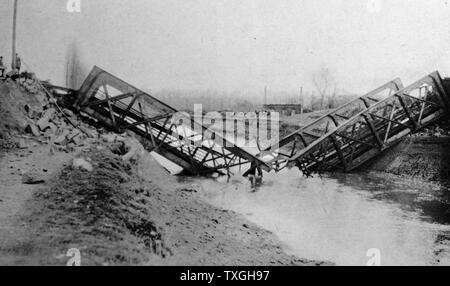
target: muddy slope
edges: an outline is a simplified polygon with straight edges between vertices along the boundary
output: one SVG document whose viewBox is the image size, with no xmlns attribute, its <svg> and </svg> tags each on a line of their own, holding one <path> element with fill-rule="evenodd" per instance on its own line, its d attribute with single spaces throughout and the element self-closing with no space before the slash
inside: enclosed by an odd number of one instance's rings
<svg viewBox="0 0 450 286">
<path fill-rule="evenodd" d="M 200 201 L 196 196 L 195 188 L 180 185 L 172 178 L 159 179 L 164 172 L 152 158 L 146 156 L 133 164 L 124 163 L 121 158 L 107 149 L 90 151 L 80 155 L 92 164 L 93 168 L 92 172 L 69 165 L 63 168 L 50 183 L 48 187 L 41 188 L 35 195 L 35 201 L 30 203 L 31 214 L 27 217 L 29 225 L 38 226 L 34 238 L 27 244 L 40 246 L 42 264 L 63 265 L 67 259 L 65 254 L 69 248 L 78 248 L 81 252 L 83 265 L 320 265 L 324 263 L 295 258 L 284 253 L 281 247 L 273 235 L 246 221 L 235 213 L 218 209 Z"/>
<path fill-rule="evenodd" d="M 418 137 L 409 137 L 393 148 L 388 150 L 361 169 L 377 171 L 407 177 L 428 181 L 445 183 L 450 186 L 450 137 L 437 137 L 422 136 Z"/>
<path fill-rule="evenodd" d="M 396 146 L 388 150 L 361 168 L 361 170 L 382 172 L 420 180 L 430 182 L 439 183 L 450 187 L 450 119 L 447 117 L 439 122 L 407 137 Z"/>
</svg>

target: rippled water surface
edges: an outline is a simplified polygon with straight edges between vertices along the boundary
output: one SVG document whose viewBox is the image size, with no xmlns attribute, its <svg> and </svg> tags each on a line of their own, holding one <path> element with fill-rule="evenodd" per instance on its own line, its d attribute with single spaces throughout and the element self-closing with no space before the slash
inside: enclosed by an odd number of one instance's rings
<svg viewBox="0 0 450 286">
<path fill-rule="evenodd" d="M 266 174 L 263 183 L 255 193 L 251 191 L 249 182 L 239 176 L 232 177 L 228 184 L 225 178 L 213 179 L 197 178 L 185 179 L 200 186 L 202 197 L 213 205 L 238 212 L 255 223 L 275 233 L 286 246 L 287 251 L 300 257 L 332 261 L 339 265 L 365 265 L 369 259 L 366 255 L 368 249 L 375 248 L 381 250 L 381 265 L 450 265 L 450 250 L 448 240 L 450 233 L 450 212 L 448 191 L 435 186 L 422 184 L 409 180 L 402 180 L 374 174 L 345 174 L 308 178 L 302 177 L 297 170 L 288 170 L 281 173 Z"/>
</svg>

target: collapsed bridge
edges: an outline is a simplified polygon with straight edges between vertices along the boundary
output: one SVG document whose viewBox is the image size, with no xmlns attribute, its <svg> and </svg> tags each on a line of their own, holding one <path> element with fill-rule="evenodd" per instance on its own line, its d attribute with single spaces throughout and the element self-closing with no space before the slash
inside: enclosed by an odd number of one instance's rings
<svg viewBox="0 0 450 286">
<path fill-rule="evenodd" d="M 193 175 L 217 172 L 230 175 L 233 167 L 239 166 L 245 168 L 257 167 L 270 172 L 270 166 L 260 159 L 215 133 L 209 130 L 192 118 L 118 78 L 98 67 L 94 67 L 78 91 L 76 100 L 73 104 L 74 109 L 89 115 L 114 131 L 122 133 L 127 129 L 140 136 L 147 151 L 153 151 L 182 167 L 185 173 Z"/>
<path fill-rule="evenodd" d="M 450 107 L 450 100 L 448 90 L 449 80 L 443 80 L 437 71 L 404 88 L 400 79 L 396 79 L 338 108 L 287 136 L 255 156 L 203 126 L 200 122 L 164 103 L 98 67 L 94 67 L 78 91 L 74 92 L 75 100 L 71 103 L 74 109 L 95 119 L 103 125 L 119 133 L 129 130 L 138 135 L 147 151 L 155 152 L 182 167 L 186 174 L 195 175 L 217 172 L 230 175 L 237 166 L 246 169 L 248 175 L 256 170 L 277 171 L 296 166 L 307 176 L 316 172 L 333 171 L 351 172 L 395 145 L 404 137 L 438 121 L 448 114 Z M 52 87 L 54 92 L 65 91 L 64 88 Z"/>
<path fill-rule="evenodd" d="M 354 170 L 396 144 L 404 137 L 438 121 L 448 113 L 450 106 L 450 99 L 443 82 L 437 71 L 404 88 L 399 78 L 390 82 L 340 107 L 287 136 L 274 145 L 267 148 L 258 155 L 275 170 L 279 171 L 287 167 L 297 166 L 306 176 L 316 172 L 331 171 L 341 171 L 350 172 Z"/>
</svg>

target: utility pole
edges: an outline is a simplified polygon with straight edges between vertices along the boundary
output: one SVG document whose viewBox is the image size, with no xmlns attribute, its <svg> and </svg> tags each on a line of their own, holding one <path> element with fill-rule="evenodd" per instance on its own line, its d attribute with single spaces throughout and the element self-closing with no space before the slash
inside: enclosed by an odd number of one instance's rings
<svg viewBox="0 0 450 286">
<path fill-rule="evenodd" d="M 16 28 L 17 12 L 18 0 L 14 0 L 13 22 L 12 41 L 12 62 L 11 66 L 13 71 L 15 71 L 16 67 Z"/>
<path fill-rule="evenodd" d="M 267 105 L 267 86 L 265 86 L 264 91 L 264 105 Z"/>
<path fill-rule="evenodd" d="M 300 92 L 300 112 L 302 116 L 304 109 L 303 111 L 304 106 L 303 91 L 303 87 L 301 87 Z"/>
</svg>

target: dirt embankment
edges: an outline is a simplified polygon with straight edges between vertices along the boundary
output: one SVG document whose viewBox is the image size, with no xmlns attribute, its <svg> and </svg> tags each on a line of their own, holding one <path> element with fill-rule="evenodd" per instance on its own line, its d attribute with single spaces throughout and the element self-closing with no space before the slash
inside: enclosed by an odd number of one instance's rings
<svg viewBox="0 0 450 286">
<path fill-rule="evenodd" d="M 11 174 L 11 181 L 7 189 L 9 198 L 4 198 L 5 188 L 2 192 L 6 205 L 1 205 L 0 214 L 15 211 L 8 214 L 8 236 L 4 231 L 0 242 L 1 264 L 16 265 L 65 265 L 69 259 L 67 251 L 74 248 L 81 251 L 81 265 L 323 265 L 324 263 L 296 258 L 285 253 L 274 235 L 247 221 L 236 213 L 219 209 L 201 201 L 194 186 L 189 186 L 179 183 L 157 164 L 150 155 L 143 153 L 128 162 L 123 161 L 123 148 L 100 145 L 74 155 L 56 153 L 50 161 L 43 152 L 21 157 L 24 165 L 34 159 L 35 164 L 50 164 L 54 162 L 53 172 L 46 180 L 46 184 L 35 186 L 23 186 L 13 167 Z M 8 153 L 5 158 L 15 163 L 16 154 Z M 6 176 L 9 166 L 2 175 L 2 184 Z"/>
<path fill-rule="evenodd" d="M 371 162 L 361 169 L 381 172 L 428 181 L 442 183 L 450 187 L 450 137 L 419 136 L 417 137 L 409 137 L 391 149 L 386 151 Z"/>
<path fill-rule="evenodd" d="M 11 148 L 17 147 L 18 139 L 18 135 L 23 134 L 26 127 L 31 121 L 26 114 L 25 106 L 34 110 L 42 109 L 42 105 L 41 101 L 45 100 L 45 98 L 42 94 L 34 95 L 30 95 L 22 90 L 18 85 L 12 82 L 8 82 L 0 81 L 0 151 Z"/>
<path fill-rule="evenodd" d="M 3 145 L 0 151 L 0 265 L 65 265 L 69 259 L 67 250 L 75 248 L 81 251 L 81 265 L 322 265 L 326 263 L 297 258 L 286 254 L 273 234 L 258 227 L 234 212 L 219 209 L 204 202 L 197 196 L 195 187 L 182 184 L 168 174 L 138 143 L 131 135 L 118 136 L 90 130 L 94 137 L 70 136 L 75 130 L 68 122 L 79 124 L 73 115 L 69 118 L 58 115 L 46 116 L 53 107 L 47 101 L 43 103 L 14 83 L 10 82 L 0 86 L 0 123 L 0 132 Z M 24 174 L 31 170 L 37 173 L 36 185 L 23 184 Z M 38 111 L 38 118 L 33 119 L 26 105 Z M 32 125 L 34 130 L 23 131 Z"/>
<path fill-rule="evenodd" d="M 414 134 L 410 135 L 396 146 L 388 150 L 365 165 L 361 169 L 365 171 L 371 171 L 382 172 L 423 181 L 436 183 L 450 187 L 450 119 L 447 118 Z"/>
<path fill-rule="evenodd" d="M 92 166 L 92 171 L 70 165 L 65 166 L 48 184 L 37 191 L 28 206 L 30 213 L 26 216 L 28 225 L 39 226 L 34 230 L 36 235 L 26 244 L 31 246 L 36 245 L 40 250 L 41 263 L 52 265 L 64 265 L 68 258 L 65 255 L 68 249 L 75 248 L 81 250 L 82 265 L 319 265 L 323 263 L 299 259 L 285 254 L 274 236 L 250 223 L 235 213 L 218 209 L 201 201 L 197 196 L 195 187 L 181 185 L 172 178 L 149 156 L 141 154 L 139 159 L 131 163 L 125 163 L 120 154 L 114 154 L 108 148 L 94 149 L 77 155 Z"/>
</svg>

